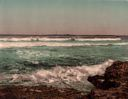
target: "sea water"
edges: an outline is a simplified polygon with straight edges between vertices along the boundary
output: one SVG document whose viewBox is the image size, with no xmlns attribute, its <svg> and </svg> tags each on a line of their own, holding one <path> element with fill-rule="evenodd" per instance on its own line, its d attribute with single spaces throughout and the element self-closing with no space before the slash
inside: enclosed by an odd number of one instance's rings
<svg viewBox="0 0 128 99">
<path fill-rule="evenodd" d="M 101 41 L 55 41 L 49 42 L 51 41 L 45 42 L 47 41 L 37 42 L 0 42 L 0 84 L 3 85 L 8 85 L 12 84 L 21 85 L 19 84 L 26 85 L 48 85 L 56 87 L 60 87 L 73 88 L 78 89 L 76 90 L 89 91 L 93 87 L 92 84 L 87 81 L 88 76 L 99 75 L 103 75 L 107 67 L 111 66 L 113 62 L 118 60 L 123 61 L 127 61 L 128 59 L 128 41 L 106 41 Z"/>
</svg>

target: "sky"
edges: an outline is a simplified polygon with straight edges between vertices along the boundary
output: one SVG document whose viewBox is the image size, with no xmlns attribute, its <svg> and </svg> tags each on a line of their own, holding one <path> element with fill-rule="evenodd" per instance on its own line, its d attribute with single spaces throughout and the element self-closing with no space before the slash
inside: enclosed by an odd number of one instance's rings
<svg viewBox="0 0 128 99">
<path fill-rule="evenodd" d="M 20 34 L 74 34 L 95 35 L 128 35 L 128 0 L 0 0 L 0 34 L 6 34 L 4 33 L 11 34 L 15 34 L 13 33 Z"/>
</svg>

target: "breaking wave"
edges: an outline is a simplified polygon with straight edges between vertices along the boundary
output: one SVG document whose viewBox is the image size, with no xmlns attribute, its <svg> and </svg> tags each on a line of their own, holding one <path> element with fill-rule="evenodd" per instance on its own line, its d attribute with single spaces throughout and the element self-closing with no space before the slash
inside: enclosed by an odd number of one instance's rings
<svg viewBox="0 0 128 99">
<path fill-rule="evenodd" d="M 124 45 L 128 45 L 128 42 L 124 42 L 116 43 L 117 42 L 113 43 L 115 42 L 111 43 L 88 43 L 84 42 L 78 43 L 64 42 L 65 43 L 60 42 L 62 43 L 58 42 L 0 42 L 0 48 L 4 48 L 19 47 L 26 47 L 41 46 L 57 46 L 55 47 L 59 46 L 60 48 L 60 46 L 64 47 L 77 46 L 104 46 L 115 45 L 120 46 Z"/>
<path fill-rule="evenodd" d="M 41 37 L 43 38 L 39 37 L 29 37 L 19 38 L 14 37 L 10 38 L 0 38 L 0 41 L 65 41 L 72 40 L 72 38 L 53 38 Z M 79 41 L 118 41 L 122 39 L 120 38 L 73 38 L 74 40 Z"/>
<path fill-rule="evenodd" d="M 15 84 L 21 84 L 25 85 L 26 84 L 28 85 L 33 84 L 31 85 L 36 84 L 43 84 L 50 85 L 58 87 L 71 87 L 81 90 L 85 90 L 85 88 L 87 92 L 87 88 L 89 85 L 92 86 L 87 80 L 88 76 L 99 75 L 105 74 L 104 73 L 107 67 L 111 66 L 114 61 L 109 59 L 109 60 L 103 63 L 98 65 L 86 66 L 69 67 L 64 67 L 58 66 L 54 67 L 51 69 L 45 70 L 47 69 L 36 70 L 38 71 L 33 72 L 30 74 L 13 74 L 4 78 L 5 80 L 5 78 L 9 80 L 9 83 L 13 84 L 17 83 Z M 2 75 L 0 79 L 2 80 Z"/>
</svg>

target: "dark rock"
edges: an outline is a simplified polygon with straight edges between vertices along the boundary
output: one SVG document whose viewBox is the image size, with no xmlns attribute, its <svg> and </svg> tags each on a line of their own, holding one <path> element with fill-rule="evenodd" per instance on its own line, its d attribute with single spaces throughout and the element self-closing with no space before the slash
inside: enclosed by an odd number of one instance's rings
<svg viewBox="0 0 128 99">
<path fill-rule="evenodd" d="M 89 81 L 96 87 L 87 95 L 85 95 L 84 92 L 81 92 L 74 89 L 68 88 L 57 88 L 45 86 L 40 86 L 42 85 L 36 86 L 10 86 L 1 86 L 0 89 L 0 99 L 128 99 L 128 62 L 124 62 L 119 61 L 112 63 L 112 66 L 108 67 L 105 72 L 105 74 L 101 76 L 97 75 L 92 77 L 88 77 L 88 81 Z"/>
<path fill-rule="evenodd" d="M 102 87 L 102 83 L 104 82 L 104 76 L 103 76 L 95 75 L 97 76 L 89 77 L 88 76 L 88 81 L 92 83 L 95 87 L 100 88 Z"/>
<path fill-rule="evenodd" d="M 104 76 L 106 80 L 115 80 L 120 82 L 124 82 L 124 81 L 128 80 L 128 62 L 122 62 L 118 61 L 114 63 L 113 62 L 112 66 L 111 66 L 107 68 Z"/>
<path fill-rule="evenodd" d="M 128 99 L 128 62 L 124 62 L 118 61 L 116 62 L 115 62 L 111 65 L 113 66 L 108 67 L 105 72 L 106 73 L 102 76 L 97 75 L 92 77 L 89 77 L 88 80 L 89 81 L 95 86 L 95 90 L 94 88 L 88 96 L 88 98 L 93 99 Z"/>
<path fill-rule="evenodd" d="M 45 86 L 40 86 L 42 85 L 38 86 L 13 86 L 9 85 L 11 86 L 4 86 L 0 88 L 0 99 L 87 99 L 86 95 L 83 93 L 74 89 L 64 88 L 60 89 L 62 88 L 57 88 Z"/>
</svg>

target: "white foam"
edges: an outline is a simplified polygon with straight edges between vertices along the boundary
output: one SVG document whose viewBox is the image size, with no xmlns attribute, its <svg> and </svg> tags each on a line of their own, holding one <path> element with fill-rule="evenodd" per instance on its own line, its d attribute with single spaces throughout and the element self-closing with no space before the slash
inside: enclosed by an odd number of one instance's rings
<svg viewBox="0 0 128 99">
<path fill-rule="evenodd" d="M 10 38 L 0 38 L 0 41 L 63 41 L 72 40 L 72 38 L 55 38 L 41 37 L 29 37 L 19 38 L 14 37 Z M 74 40 L 79 41 L 117 41 L 122 39 L 120 38 L 74 38 Z"/>
<path fill-rule="evenodd" d="M 57 82 L 62 83 L 68 84 L 71 85 L 73 83 L 79 82 L 83 83 L 84 80 L 84 83 L 87 82 L 87 77 L 90 76 L 96 75 L 100 75 L 104 74 L 105 71 L 107 67 L 111 66 L 111 64 L 115 61 L 111 60 L 109 60 L 103 63 L 98 65 L 89 66 L 85 66 L 69 67 L 63 67 L 57 66 L 51 69 L 47 70 L 44 69 L 40 70 L 37 71 L 30 74 L 16 74 L 12 75 L 12 79 L 11 82 L 24 81 L 31 81 L 33 83 L 41 83 L 52 84 L 56 84 Z"/>
<path fill-rule="evenodd" d="M 83 41 L 118 41 L 122 39 L 120 38 L 87 38 L 83 39 L 85 38 L 81 39 L 83 38 L 79 38 L 74 40 Z"/>
<path fill-rule="evenodd" d="M 77 43 L 65 42 L 61 43 L 63 42 L 0 42 L 0 48 L 4 48 L 19 47 L 25 47 L 40 46 L 60 46 L 64 47 L 67 46 L 65 47 L 76 46 L 102 46 L 115 45 L 119 45 L 117 46 L 122 45 L 128 45 L 128 42 L 124 42 L 118 43 L 114 42 L 116 43 L 89 43 L 85 42 Z"/>
</svg>

